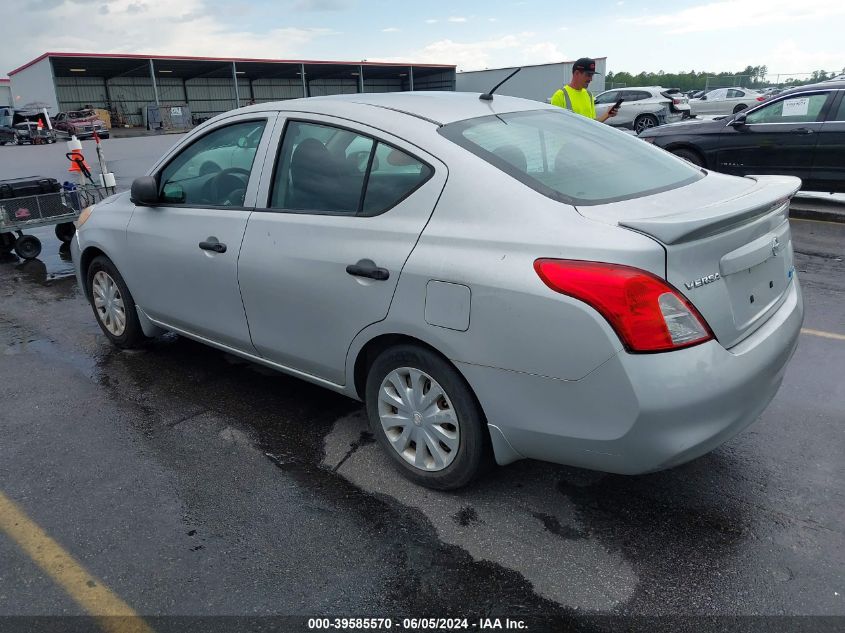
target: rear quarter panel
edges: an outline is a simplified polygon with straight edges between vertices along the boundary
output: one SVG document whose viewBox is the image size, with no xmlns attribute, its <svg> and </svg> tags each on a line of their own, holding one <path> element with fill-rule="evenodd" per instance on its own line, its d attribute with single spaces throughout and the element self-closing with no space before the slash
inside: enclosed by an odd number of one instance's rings
<svg viewBox="0 0 845 633">
<path fill-rule="evenodd" d="M 664 250 L 654 241 L 631 231 L 589 220 L 579 215 L 573 207 L 548 199 L 461 148 L 442 147 L 432 152 L 449 166 L 449 179 L 430 221 L 402 271 L 387 319 L 360 334 L 352 346 L 352 359 L 367 340 L 384 333 L 408 334 L 427 342 L 455 362 L 475 364 L 570 380 L 581 379 L 622 349 L 621 342 L 605 320 L 586 304 L 548 289 L 533 269 L 534 260 L 544 257 L 620 262 L 664 275 Z M 464 332 L 431 325 L 425 322 L 426 287 L 431 280 L 466 285 L 471 293 L 469 326 Z"/>
</svg>

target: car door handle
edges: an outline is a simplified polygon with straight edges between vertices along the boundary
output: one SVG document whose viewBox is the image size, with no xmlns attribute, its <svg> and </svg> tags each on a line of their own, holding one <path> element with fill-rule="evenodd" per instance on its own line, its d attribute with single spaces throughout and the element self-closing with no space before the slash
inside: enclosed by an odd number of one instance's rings
<svg viewBox="0 0 845 633">
<path fill-rule="evenodd" d="M 211 251 L 218 253 L 225 253 L 227 249 L 226 244 L 215 241 L 204 241 L 199 243 L 199 249 Z"/>
<path fill-rule="evenodd" d="M 389 272 L 386 268 L 377 267 L 373 261 L 368 259 L 362 259 L 355 264 L 351 264 L 346 267 L 346 271 L 349 275 L 369 278 L 377 280 L 387 280 L 389 277 Z"/>
<path fill-rule="evenodd" d="M 814 130 L 807 128 L 799 128 L 792 130 L 792 132 L 790 133 L 797 134 L 813 134 Z"/>
</svg>

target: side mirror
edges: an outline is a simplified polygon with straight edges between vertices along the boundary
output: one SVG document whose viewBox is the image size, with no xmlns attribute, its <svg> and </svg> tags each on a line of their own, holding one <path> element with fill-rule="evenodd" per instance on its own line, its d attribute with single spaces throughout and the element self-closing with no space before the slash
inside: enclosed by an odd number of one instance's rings
<svg viewBox="0 0 845 633">
<path fill-rule="evenodd" d="M 151 176 L 143 176 L 134 180 L 132 184 L 130 198 L 131 202 L 137 205 L 150 206 L 155 206 L 159 203 L 158 186 L 155 179 Z"/>
<path fill-rule="evenodd" d="M 739 113 L 733 119 L 730 124 L 735 127 L 740 127 L 746 124 L 747 113 Z"/>
</svg>

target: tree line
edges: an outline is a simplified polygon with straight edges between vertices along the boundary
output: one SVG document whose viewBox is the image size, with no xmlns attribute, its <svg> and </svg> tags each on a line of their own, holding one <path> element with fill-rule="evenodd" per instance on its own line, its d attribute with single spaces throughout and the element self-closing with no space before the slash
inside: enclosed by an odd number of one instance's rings
<svg viewBox="0 0 845 633">
<path fill-rule="evenodd" d="M 722 87 L 735 86 L 755 89 L 770 86 L 789 87 L 807 84 L 825 80 L 840 74 L 838 71 L 831 72 L 820 70 L 794 77 L 784 74 L 770 76 L 766 65 L 761 66 L 747 66 L 744 70 L 737 72 L 726 72 L 694 71 L 674 73 L 666 73 L 661 70 L 656 73 L 650 72 L 642 72 L 636 75 L 625 72 L 607 72 L 605 84 L 607 88 L 625 86 L 629 87 L 658 85 L 667 88 L 677 88 L 682 91 L 699 90 L 715 86 Z M 845 74 L 845 67 L 840 73 Z"/>
</svg>

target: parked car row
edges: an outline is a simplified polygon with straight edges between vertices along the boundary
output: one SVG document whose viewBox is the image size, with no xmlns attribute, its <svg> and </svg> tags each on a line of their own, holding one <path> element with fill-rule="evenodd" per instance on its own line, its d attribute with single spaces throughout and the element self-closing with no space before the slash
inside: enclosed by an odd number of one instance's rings
<svg viewBox="0 0 845 633">
<path fill-rule="evenodd" d="M 802 179 L 804 189 L 828 192 L 845 192 L 845 81 L 827 81 L 793 89 L 726 117 L 708 121 L 696 119 L 643 131 L 640 138 L 686 159 L 696 165 L 724 173 L 739 175 L 774 174 L 796 176 Z"/>
<path fill-rule="evenodd" d="M 93 110 L 87 109 L 76 111 L 61 112 L 51 118 L 41 111 L 15 110 L 11 108 L 1 108 L 0 113 L 0 144 L 5 145 L 37 144 L 42 143 L 48 144 L 55 143 L 59 134 L 70 136 L 74 135 L 81 139 L 92 138 L 95 133 L 102 138 L 109 138 L 110 134 L 106 125 Z"/>
<path fill-rule="evenodd" d="M 676 89 L 668 89 L 657 86 L 617 89 L 602 92 L 595 99 L 597 117 L 605 114 L 618 100 L 622 100 L 617 115 L 607 120 L 610 125 L 632 129 L 638 133 L 649 128 L 678 121 L 689 116 L 690 108 L 687 97 L 683 95 Z"/>
</svg>

